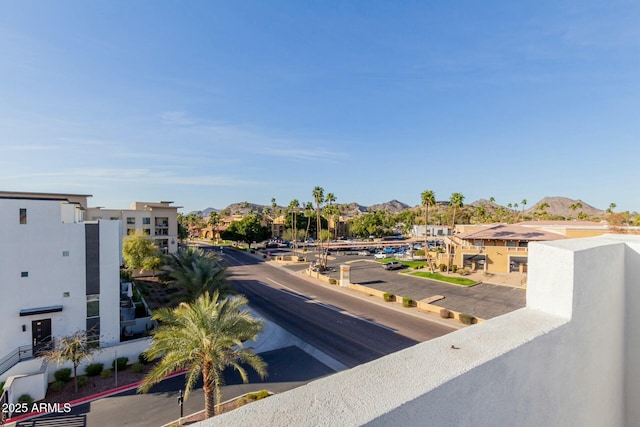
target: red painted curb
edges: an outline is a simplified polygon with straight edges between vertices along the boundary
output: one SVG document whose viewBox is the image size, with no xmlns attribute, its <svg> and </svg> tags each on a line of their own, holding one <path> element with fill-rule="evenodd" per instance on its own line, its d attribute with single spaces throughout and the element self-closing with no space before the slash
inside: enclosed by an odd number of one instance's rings
<svg viewBox="0 0 640 427">
<path fill-rule="evenodd" d="M 138 382 L 129 384 L 89 396 L 69 402 L 70 406 L 72 407 L 116 394 L 136 388 L 143 382 L 138 380 Z M 7 424 L 22 421 L 35 417 L 47 414 L 51 412 L 33 412 L 30 413 L 10 418 L 5 420 L 5 424 Z M 165 376 L 163 380 L 169 379 L 184 374 L 188 369 L 184 369 L 172 373 Z"/>
</svg>

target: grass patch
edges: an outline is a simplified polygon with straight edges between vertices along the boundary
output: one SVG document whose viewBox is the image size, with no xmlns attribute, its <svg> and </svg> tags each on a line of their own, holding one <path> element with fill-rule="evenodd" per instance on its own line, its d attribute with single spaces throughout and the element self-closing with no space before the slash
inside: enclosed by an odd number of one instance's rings
<svg viewBox="0 0 640 427">
<path fill-rule="evenodd" d="M 423 277 L 431 279 L 438 280 L 446 282 L 463 286 L 471 286 L 477 283 L 473 280 L 460 277 L 451 277 L 447 276 L 437 273 L 423 272 L 415 272 L 410 275 L 416 276 Z"/>
</svg>

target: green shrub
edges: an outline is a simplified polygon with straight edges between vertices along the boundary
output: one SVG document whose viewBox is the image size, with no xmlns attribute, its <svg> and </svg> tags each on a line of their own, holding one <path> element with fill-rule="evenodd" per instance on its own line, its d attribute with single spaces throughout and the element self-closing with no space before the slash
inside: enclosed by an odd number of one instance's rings
<svg viewBox="0 0 640 427">
<path fill-rule="evenodd" d="M 452 317 L 451 314 L 450 310 L 446 309 L 447 308 L 443 308 L 441 309 L 440 310 L 440 317 L 446 319 Z"/>
<path fill-rule="evenodd" d="M 61 381 L 56 381 L 52 383 L 51 383 L 49 387 L 53 392 L 57 392 L 61 390 L 65 385 L 65 383 Z"/>
<path fill-rule="evenodd" d="M 255 250 L 253 249 L 251 249 L 250 252 L 251 254 L 255 254 Z"/>
<path fill-rule="evenodd" d="M 461 313 L 460 312 L 459 317 L 460 322 L 466 325 L 470 325 L 474 323 L 476 323 L 477 319 L 473 316 L 468 314 Z"/>
<path fill-rule="evenodd" d="M 440 272 L 444 272 L 447 271 L 447 265 L 443 263 L 441 263 L 438 268 L 439 268 Z"/>
<path fill-rule="evenodd" d="M 120 278 L 125 282 L 130 282 L 132 278 L 132 276 L 131 271 L 123 269 L 121 269 L 120 272 Z"/>
<path fill-rule="evenodd" d="M 146 353 L 143 352 L 138 355 L 138 359 L 139 363 L 143 364 L 144 365 L 148 364 L 150 362 L 147 358 L 147 357 Z"/>
<path fill-rule="evenodd" d="M 395 295 L 392 293 L 387 292 L 385 293 L 384 293 L 383 297 L 386 302 L 391 302 L 395 301 Z"/>
<path fill-rule="evenodd" d="M 456 273 L 457 269 L 458 269 L 457 264 L 456 266 L 455 264 L 451 266 L 451 271 L 452 273 Z"/>
<path fill-rule="evenodd" d="M 412 307 L 415 305 L 415 301 L 412 298 L 408 297 L 403 297 L 402 302 L 403 307 Z"/>
<path fill-rule="evenodd" d="M 56 381 L 60 381 L 66 383 L 66 382 L 70 381 L 71 377 L 72 370 L 69 368 L 58 369 L 54 374 L 54 377 Z"/>
<path fill-rule="evenodd" d="M 100 375 L 102 377 L 100 378 L 106 379 L 110 378 L 112 376 L 112 372 L 110 369 L 106 369 L 102 371 Z"/>
<path fill-rule="evenodd" d="M 254 393 L 248 393 L 245 397 L 247 402 L 248 401 L 254 401 L 263 399 L 267 397 L 270 395 L 268 391 L 264 389 Z"/>
<path fill-rule="evenodd" d="M 77 377 L 77 381 L 78 387 L 84 387 L 88 384 L 89 380 L 87 376 L 83 375 Z"/>
<path fill-rule="evenodd" d="M 28 408 L 29 407 L 33 406 L 34 400 L 29 394 L 23 394 L 19 396 L 17 400 L 17 403 L 22 404 L 27 404 Z"/>
<path fill-rule="evenodd" d="M 267 255 L 263 254 L 263 259 L 266 259 L 267 257 Z"/>
<path fill-rule="evenodd" d="M 94 363 L 86 366 L 85 371 L 86 375 L 90 377 L 96 376 L 100 375 L 103 370 L 104 366 L 102 363 Z"/>
<path fill-rule="evenodd" d="M 125 370 L 127 366 L 128 361 L 128 357 L 120 357 L 118 358 L 112 362 L 112 369 L 115 369 L 116 365 L 116 360 L 117 362 L 117 370 L 120 371 Z"/>
<path fill-rule="evenodd" d="M 417 256 L 423 256 L 425 255 L 425 251 L 422 249 L 420 249 L 415 252 L 416 257 Z"/>
<path fill-rule="evenodd" d="M 132 366 L 132 371 L 135 373 L 143 373 L 144 371 L 144 365 L 141 363 L 134 363 Z"/>
</svg>

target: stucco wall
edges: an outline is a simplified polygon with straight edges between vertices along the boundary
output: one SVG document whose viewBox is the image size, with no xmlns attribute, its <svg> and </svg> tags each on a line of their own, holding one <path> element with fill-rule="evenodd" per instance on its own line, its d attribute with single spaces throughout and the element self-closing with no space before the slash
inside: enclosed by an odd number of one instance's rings
<svg viewBox="0 0 640 427">
<path fill-rule="evenodd" d="M 640 274 L 639 251 L 640 239 L 603 238 L 548 242 L 531 245 L 527 307 L 413 347 L 257 403 L 253 403 L 229 414 L 205 421 L 203 425 L 350 425 L 527 426 L 613 426 L 638 425 L 638 357 L 640 340 L 634 327 L 627 323 L 637 311 L 640 295 L 635 285 Z"/>
</svg>

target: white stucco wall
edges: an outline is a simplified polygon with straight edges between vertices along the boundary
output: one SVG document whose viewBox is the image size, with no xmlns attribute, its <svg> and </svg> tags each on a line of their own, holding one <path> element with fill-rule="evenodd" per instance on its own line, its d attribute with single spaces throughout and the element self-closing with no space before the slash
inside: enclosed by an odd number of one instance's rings
<svg viewBox="0 0 640 427">
<path fill-rule="evenodd" d="M 625 426 L 640 425 L 637 406 L 640 397 L 638 381 L 639 338 L 632 321 L 640 303 L 637 283 L 640 276 L 640 238 L 615 236 L 589 239 L 568 240 L 530 245 L 529 283 L 527 293 L 527 307 L 399 352 L 299 388 L 241 408 L 231 413 L 205 421 L 200 425 L 348 425 L 529 426 Z"/>
<path fill-rule="evenodd" d="M 117 343 L 120 341 L 120 259 L 121 251 L 120 228 L 120 221 L 103 220 L 99 221 L 100 231 L 100 312 L 101 346 Z"/>
<path fill-rule="evenodd" d="M 1 199 L 0 204 L 0 223 L 2 227 L 2 238 L 0 242 L 0 283 L 2 294 L 6 297 L 0 298 L 0 324 L 4 327 L 0 339 L 0 358 L 19 346 L 30 345 L 32 336 L 31 321 L 47 318 L 52 318 L 52 334 L 59 337 L 85 327 L 86 319 L 84 227 L 82 223 L 61 223 L 60 201 L 52 201 Z M 63 305 L 63 312 L 19 317 L 20 309 Z M 27 208 L 27 224 L 19 224 L 19 208 Z M 21 277 L 21 272 L 28 272 L 28 277 Z M 63 251 L 68 251 L 70 256 L 63 256 Z M 69 292 L 69 297 L 63 297 L 64 292 Z M 26 331 L 22 332 L 22 325 L 26 326 Z"/>
</svg>

